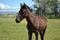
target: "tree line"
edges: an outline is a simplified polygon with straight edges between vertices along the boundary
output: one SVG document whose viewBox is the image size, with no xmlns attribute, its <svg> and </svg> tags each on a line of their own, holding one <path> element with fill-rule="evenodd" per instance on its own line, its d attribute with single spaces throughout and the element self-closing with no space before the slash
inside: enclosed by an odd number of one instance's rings
<svg viewBox="0 0 60 40">
<path fill-rule="evenodd" d="M 42 15 L 49 16 L 51 18 L 52 17 L 56 17 L 54 18 L 59 17 L 60 17 L 60 13 L 58 11 L 58 0 L 31 0 L 34 1 L 35 4 L 33 5 L 35 14 L 38 15 Z"/>
</svg>

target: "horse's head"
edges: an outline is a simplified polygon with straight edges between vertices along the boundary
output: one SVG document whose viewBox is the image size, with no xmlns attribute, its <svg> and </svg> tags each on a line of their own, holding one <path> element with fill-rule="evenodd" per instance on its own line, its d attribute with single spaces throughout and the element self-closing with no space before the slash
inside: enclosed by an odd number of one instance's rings
<svg viewBox="0 0 60 40">
<path fill-rule="evenodd" d="M 29 8 L 24 2 L 23 6 L 21 3 L 21 9 L 20 9 L 18 14 L 16 18 L 16 22 L 18 23 L 24 19 L 24 18 L 28 17 L 27 8 Z"/>
</svg>

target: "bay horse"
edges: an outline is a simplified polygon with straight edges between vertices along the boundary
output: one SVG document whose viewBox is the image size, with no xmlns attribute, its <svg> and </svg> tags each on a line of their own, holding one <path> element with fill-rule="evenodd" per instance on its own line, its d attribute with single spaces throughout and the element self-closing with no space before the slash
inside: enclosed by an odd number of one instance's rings
<svg viewBox="0 0 60 40">
<path fill-rule="evenodd" d="M 47 27 L 47 20 L 45 16 L 36 16 L 31 13 L 33 12 L 31 12 L 29 7 L 24 3 L 23 6 L 21 3 L 21 9 L 20 9 L 15 21 L 16 21 L 16 23 L 22 22 L 21 21 L 25 18 L 26 18 L 27 24 L 28 36 L 29 40 L 32 40 L 32 33 L 35 33 L 36 40 L 38 40 L 38 31 L 41 37 L 41 40 L 44 40 L 44 37 L 45 31 Z"/>
</svg>

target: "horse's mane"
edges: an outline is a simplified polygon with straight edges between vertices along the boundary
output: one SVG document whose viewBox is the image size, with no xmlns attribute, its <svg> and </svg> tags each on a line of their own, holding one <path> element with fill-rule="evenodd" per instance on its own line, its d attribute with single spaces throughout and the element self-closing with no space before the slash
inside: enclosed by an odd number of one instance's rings
<svg viewBox="0 0 60 40">
<path fill-rule="evenodd" d="M 33 10 L 33 9 L 26 5 L 26 6 L 30 11 L 31 13 Z"/>
</svg>

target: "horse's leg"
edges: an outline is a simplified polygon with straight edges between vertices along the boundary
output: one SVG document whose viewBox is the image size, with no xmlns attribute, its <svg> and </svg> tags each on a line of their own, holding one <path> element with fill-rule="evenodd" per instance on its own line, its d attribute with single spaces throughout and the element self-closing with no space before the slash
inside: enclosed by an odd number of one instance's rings
<svg viewBox="0 0 60 40">
<path fill-rule="evenodd" d="M 43 31 L 43 35 L 44 35 L 47 27 L 47 25 Z"/>
<path fill-rule="evenodd" d="M 38 32 L 35 32 L 36 40 L 38 40 Z"/>
<path fill-rule="evenodd" d="M 29 40 L 32 40 L 32 32 L 30 31 L 28 31 L 28 34 Z"/>
<path fill-rule="evenodd" d="M 41 40 L 45 40 L 44 39 L 43 31 L 40 31 Z"/>
<path fill-rule="evenodd" d="M 42 31 L 40 31 L 41 40 L 44 40 L 44 35 L 47 27 Z"/>
</svg>

